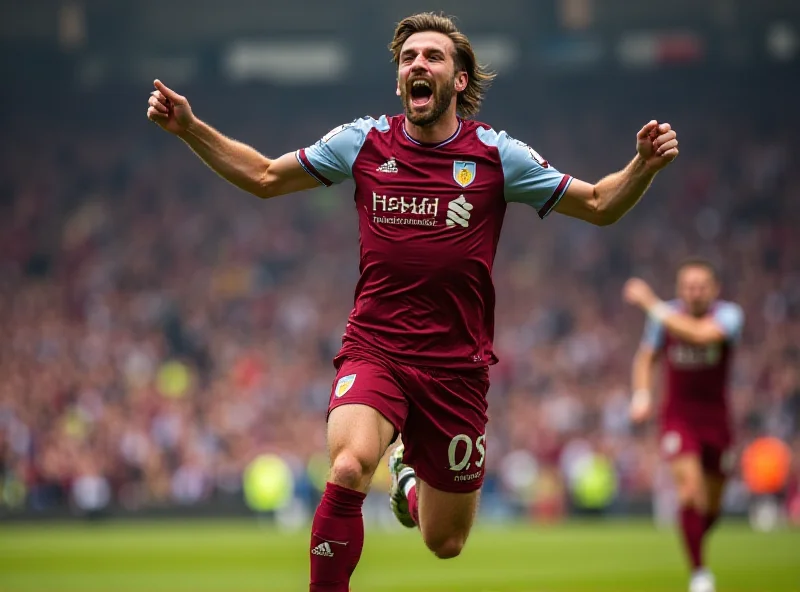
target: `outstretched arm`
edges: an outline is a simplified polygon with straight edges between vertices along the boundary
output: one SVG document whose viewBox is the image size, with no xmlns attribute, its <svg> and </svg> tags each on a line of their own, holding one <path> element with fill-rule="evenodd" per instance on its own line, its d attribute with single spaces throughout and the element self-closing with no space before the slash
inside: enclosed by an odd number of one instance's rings
<svg viewBox="0 0 800 592">
<path fill-rule="evenodd" d="M 636 205 L 647 190 L 658 172 L 678 156 L 678 145 L 677 134 L 668 123 L 659 124 L 655 121 L 651 121 L 637 133 L 637 156 L 622 170 L 607 176 L 593 185 L 575 178 L 554 210 L 565 215 L 587 221 L 596 225 L 608 225 L 617 221 Z"/>
<path fill-rule="evenodd" d="M 730 305 L 714 314 L 705 316 L 700 318 L 684 313 L 669 306 L 658 298 L 647 283 L 640 279 L 634 278 L 627 282 L 624 288 L 624 297 L 627 302 L 637 306 L 662 325 L 666 331 L 685 341 L 697 345 L 706 345 L 738 338 L 743 322 L 743 315 L 740 308 L 734 305 Z"/>
<path fill-rule="evenodd" d="M 657 303 L 650 307 L 649 314 L 659 318 L 668 332 L 683 340 L 696 345 L 706 345 L 723 341 L 727 338 L 724 329 L 718 325 L 715 319 L 709 317 L 697 318 L 667 307 L 661 308 L 662 302 Z"/>
<path fill-rule="evenodd" d="M 157 89 L 151 93 L 147 115 L 149 119 L 180 138 L 213 170 L 229 182 L 245 191 L 262 198 L 267 198 L 317 187 L 319 183 L 305 171 L 292 152 L 271 160 L 250 146 L 226 136 L 195 116 L 187 99 L 157 80 L 153 83 Z"/>
</svg>

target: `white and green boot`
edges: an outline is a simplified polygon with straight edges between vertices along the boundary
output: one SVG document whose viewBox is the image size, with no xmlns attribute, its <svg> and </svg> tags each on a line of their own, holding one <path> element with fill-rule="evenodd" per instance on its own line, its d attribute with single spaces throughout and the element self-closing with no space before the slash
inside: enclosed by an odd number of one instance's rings
<svg viewBox="0 0 800 592">
<path fill-rule="evenodd" d="M 395 516 L 402 525 L 409 528 L 414 528 L 416 525 L 409 510 L 407 495 L 407 490 L 415 483 L 416 477 L 415 471 L 411 467 L 404 464 L 403 460 L 404 446 L 401 444 L 394 449 L 389 458 L 389 469 L 392 479 L 392 483 L 390 491 L 390 506 Z"/>
</svg>

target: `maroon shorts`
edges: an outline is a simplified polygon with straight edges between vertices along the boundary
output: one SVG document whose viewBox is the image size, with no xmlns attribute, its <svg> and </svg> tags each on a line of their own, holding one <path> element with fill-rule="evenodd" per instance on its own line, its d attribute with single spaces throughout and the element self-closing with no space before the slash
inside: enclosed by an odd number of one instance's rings
<svg viewBox="0 0 800 592">
<path fill-rule="evenodd" d="M 684 424 L 677 422 L 664 423 L 662 429 L 660 447 L 662 453 L 666 459 L 671 461 L 680 456 L 687 455 L 697 455 L 700 459 L 703 470 L 707 473 L 720 475 L 724 476 L 730 472 L 732 459 L 730 452 L 730 438 L 723 434 L 705 434 L 702 430 L 694 429 Z"/>
<path fill-rule="evenodd" d="M 460 493 L 480 489 L 484 478 L 486 446 L 485 433 L 487 405 L 486 396 L 489 386 L 488 369 L 453 371 L 414 367 L 367 355 L 360 354 L 342 358 L 333 385 L 328 412 L 342 405 L 362 404 L 376 409 L 394 425 L 395 437 L 401 432 L 405 448 L 404 462 L 414 468 L 418 477 L 429 485 L 442 491 Z"/>
</svg>

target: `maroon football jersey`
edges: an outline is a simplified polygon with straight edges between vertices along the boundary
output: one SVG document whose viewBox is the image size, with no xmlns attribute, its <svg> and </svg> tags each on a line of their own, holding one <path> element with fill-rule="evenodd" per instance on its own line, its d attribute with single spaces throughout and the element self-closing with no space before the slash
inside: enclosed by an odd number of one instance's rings
<svg viewBox="0 0 800 592">
<path fill-rule="evenodd" d="M 711 439 L 728 440 L 730 436 L 727 394 L 730 371 L 735 345 L 740 337 L 743 325 L 743 313 L 739 306 L 729 302 L 720 301 L 713 304 L 708 313 L 724 331 L 726 340 L 706 345 L 695 345 L 682 340 L 669 333 L 663 326 L 651 320 L 646 328 L 644 342 L 663 354 L 665 362 L 665 394 L 661 421 L 666 429 L 678 425 L 707 433 Z M 681 303 L 674 301 L 669 304 L 676 309 L 681 309 Z"/>
<path fill-rule="evenodd" d="M 449 139 L 434 145 L 421 144 L 406 133 L 403 116 L 364 118 L 336 128 L 311 147 L 296 152 L 301 165 L 326 187 L 352 177 L 355 183 L 355 198 L 360 230 L 360 277 L 355 290 L 355 302 L 343 340 L 343 354 L 354 348 L 376 349 L 400 361 L 421 366 L 456 368 L 476 368 L 497 362 L 493 349 L 495 293 L 490 275 L 508 201 L 530 203 L 544 219 L 567 189 L 572 177 L 559 173 L 527 145 L 476 121 L 460 120 L 457 131 Z"/>
</svg>

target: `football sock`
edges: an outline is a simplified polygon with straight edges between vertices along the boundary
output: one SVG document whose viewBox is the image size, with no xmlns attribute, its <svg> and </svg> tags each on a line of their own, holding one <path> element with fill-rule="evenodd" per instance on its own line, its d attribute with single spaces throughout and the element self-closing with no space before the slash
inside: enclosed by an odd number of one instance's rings
<svg viewBox="0 0 800 592">
<path fill-rule="evenodd" d="M 350 578 L 360 558 L 364 540 L 364 528 L 362 514 L 362 507 L 366 494 L 328 482 L 312 522 L 310 581 L 309 592 L 348 592 Z"/>
<path fill-rule="evenodd" d="M 694 507 L 682 507 L 680 516 L 681 528 L 685 547 L 693 570 L 703 567 L 702 550 L 703 539 L 706 529 L 706 518 L 698 512 Z"/>
</svg>

